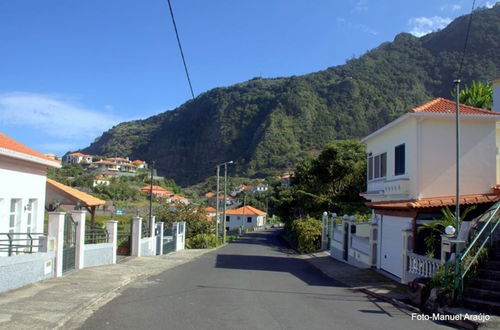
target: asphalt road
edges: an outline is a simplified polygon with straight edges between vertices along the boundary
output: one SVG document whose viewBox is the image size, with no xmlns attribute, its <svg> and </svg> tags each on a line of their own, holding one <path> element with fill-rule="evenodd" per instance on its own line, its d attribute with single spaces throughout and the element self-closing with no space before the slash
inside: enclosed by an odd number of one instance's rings
<svg viewBox="0 0 500 330">
<path fill-rule="evenodd" d="M 177 329 L 181 330 L 198 329 L 309 329 L 431 329 L 445 327 L 431 322 L 412 320 L 408 312 L 387 303 L 354 291 L 327 277 L 314 268 L 306 261 L 293 257 L 274 231 L 250 234 L 224 247 L 190 262 L 129 286 L 123 293 L 100 309 L 83 324 L 82 329 Z"/>
</svg>

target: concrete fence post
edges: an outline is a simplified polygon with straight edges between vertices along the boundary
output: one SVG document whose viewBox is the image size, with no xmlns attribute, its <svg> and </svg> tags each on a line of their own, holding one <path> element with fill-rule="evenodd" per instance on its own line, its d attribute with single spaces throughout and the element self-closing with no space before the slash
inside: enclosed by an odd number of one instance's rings
<svg viewBox="0 0 500 330">
<path fill-rule="evenodd" d="M 328 236 L 328 214 L 325 210 L 322 215 L 322 226 L 321 245 L 321 250 L 326 250 L 327 248 L 328 242 L 327 244 Z"/>
<path fill-rule="evenodd" d="M 409 277 L 408 268 L 409 270 L 408 263 L 408 256 L 410 252 L 414 248 L 410 245 L 412 245 L 412 236 L 413 236 L 411 228 L 403 229 L 403 230 L 402 231 L 403 246 L 402 263 L 402 283 L 405 284 L 409 282 L 410 281 Z"/>
<path fill-rule="evenodd" d="M 156 255 L 157 253 L 157 249 L 156 232 L 155 216 L 152 216 L 148 218 L 149 224 L 150 238 L 150 242 L 149 247 L 150 245 L 150 250 L 152 251 L 152 255 Z"/>
<path fill-rule="evenodd" d="M 140 217 L 134 217 L 133 220 L 132 233 L 131 252 L 131 256 L 139 257 L 141 254 L 141 245 L 142 223 L 142 218 Z"/>
<path fill-rule="evenodd" d="M 369 258 L 370 262 L 369 265 L 373 267 L 377 266 L 378 241 L 378 215 L 373 214 L 372 221 L 371 220 L 370 226 L 369 247 Z"/>
<path fill-rule="evenodd" d="M 84 269 L 84 252 L 85 242 L 86 212 L 85 210 L 71 210 L 71 216 L 77 225 L 76 230 L 76 236 L 75 249 L 76 247 L 75 256 L 75 269 Z"/>
<path fill-rule="evenodd" d="M 55 244 L 54 248 L 55 254 L 55 259 L 54 272 L 56 277 L 62 276 L 63 256 L 64 229 L 65 212 L 49 212 L 48 232 L 49 236 L 55 238 Z"/>
<path fill-rule="evenodd" d="M 108 220 L 106 224 L 106 228 L 108 233 L 108 243 L 112 243 L 112 264 L 116 264 L 117 256 L 117 241 L 118 225 L 118 221 L 114 220 Z"/>
<path fill-rule="evenodd" d="M 156 225 L 157 232 L 156 241 L 156 255 L 163 255 L 163 249 L 164 229 L 164 222 L 158 222 Z"/>
<path fill-rule="evenodd" d="M 336 213 L 332 213 L 330 228 L 330 239 L 329 237 L 330 243 L 329 241 L 330 251 L 333 246 L 333 240 L 335 233 L 337 217 L 337 215 Z"/>
</svg>

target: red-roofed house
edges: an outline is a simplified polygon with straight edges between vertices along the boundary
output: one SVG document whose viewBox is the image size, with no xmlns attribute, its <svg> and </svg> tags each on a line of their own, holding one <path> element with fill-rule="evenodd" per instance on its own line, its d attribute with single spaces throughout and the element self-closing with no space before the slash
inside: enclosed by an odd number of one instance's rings
<svg viewBox="0 0 500 330">
<path fill-rule="evenodd" d="M 361 141 L 367 145 L 367 191 L 360 194 L 371 202 L 366 204 L 372 209 L 373 218 L 378 224 L 378 236 L 377 267 L 401 279 L 404 271 L 402 230 L 412 229 L 412 251 L 425 254 L 425 248 L 417 229 L 421 224 L 441 218 L 441 209 L 446 206 L 453 207 L 456 202 L 456 142 L 455 119 L 456 107 L 455 102 L 441 98 L 437 98 L 411 110 L 402 116 L 367 136 Z M 487 206 L 500 200 L 500 195 L 494 194 L 492 187 L 499 183 L 499 172 L 497 146 L 499 145 L 497 124 L 500 120 L 500 113 L 464 105 L 460 105 L 461 129 L 461 146 L 460 161 L 461 165 L 460 186 L 461 193 L 460 204 L 465 205 L 478 205 Z"/>
<path fill-rule="evenodd" d="M 44 211 L 46 187 L 46 176 L 47 168 L 61 168 L 61 164 L 28 147 L 1 133 L 0 134 L 0 233 L 42 233 L 44 228 Z"/>
<path fill-rule="evenodd" d="M 266 212 L 262 211 L 249 205 L 235 209 L 230 209 L 226 211 L 226 228 L 230 230 L 230 229 L 242 227 L 261 227 L 265 225 Z"/>
<path fill-rule="evenodd" d="M 148 185 L 141 188 L 141 192 L 144 192 L 149 194 L 152 190 L 152 194 L 156 196 L 156 197 L 167 198 L 168 198 L 174 195 L 174 193 L 167 190 L 160 186 L 153 185 L 151 190 L 151 186 L 149 185 Z"/>
</svg>

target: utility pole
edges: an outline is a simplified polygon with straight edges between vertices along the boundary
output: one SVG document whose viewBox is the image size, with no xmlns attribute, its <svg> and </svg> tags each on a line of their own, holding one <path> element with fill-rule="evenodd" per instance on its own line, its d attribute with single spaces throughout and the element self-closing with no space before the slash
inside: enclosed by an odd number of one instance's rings
<svg viewBox="0 0 500 330">
<path fill-rule="evenodd" d="M 456 199 L 455 222 L 455 228 L 457 232 L 459 231 L 460 211 L 460 105 L 459 101 L 460 87 L 460 82 L 462 82 L 458 79 L 454 80 L 456 97 Z"/>
<path fill-rule="evenodd" d="M 153 174 L 155 162 L 153 161 L 151 165 L 150 178 L 150 193 L 149 198 L 150 196 L 149 207 L 149 218 L 148 225 L 151 225 L 152 221 L 152 211 L 153 193 L 153 178 L 154 172 Z"/>
<path fill-rule="evenodd" d="M 217 190 L 215 195 L 216 199 L 216 212 L 215 235 L 217 244 L 218 246 L 219 232 L 219 187 L 219 186 L 220 166 L 221 165 L 216 165 L 217 185 Z"/>
<path fill-rule="evenodd" d="M 224 205 L 223 212 L 223 243 L 226 243 L 226 213 L 227 201 L 226 197 L 227 189 L 227 163 L 228 162 L 224 163 L 224 168 L 225 172 L 224 173 L 224 202 L 223 200 Z"/>
<path fill-rule="evenodd" d="M 233 162 L 234 161 L 231 161 L 223 163 L 225 172 L 224 173 L 224 199 L 223 218 L 223 243 L 227 242 L 226 241 L 226 212 L 227 202 L 226 204 L 227 196 L 227 164 L 232 164 Z"/>
</svg>

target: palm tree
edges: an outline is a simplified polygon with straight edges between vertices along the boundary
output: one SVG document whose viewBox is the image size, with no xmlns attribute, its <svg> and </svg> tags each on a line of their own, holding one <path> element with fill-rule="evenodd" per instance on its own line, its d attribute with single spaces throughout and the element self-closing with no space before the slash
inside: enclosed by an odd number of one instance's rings
<svg viewBox="0 0 500 330">
<path fill-rule="evenodd" d="M 485 83 L 473 81 L 469 88 L 465 87 L 461 92 L 460 90 L 459 99 L 460 103 L 480 108 L 491 109 L 492 107 L 493 92 L 491 83 Z"/>
<path fill-rule="evenodd" d="M 429 223 L 422 224 L 418 229 L 419 232 L 425 230 L 429 231 L 427 236 L 425 237 L 424 241 L 427 248 L 427 255 L 434 258 L 434 252 L 436 249 L 437 244 L 439 244 L 440 240 L 440 236 L 445 233 L 445 228 L 448 226 L 452 226 L 456 228 L 460 228 L 460 224 L 470 211 L 476 208 L 473 206 L 464 210 L 461 215 L 457 223 L 455 216 L 448 207 L 441 210 L 442 214 L 442 218 L 433 221 Z"/>
</svg>

